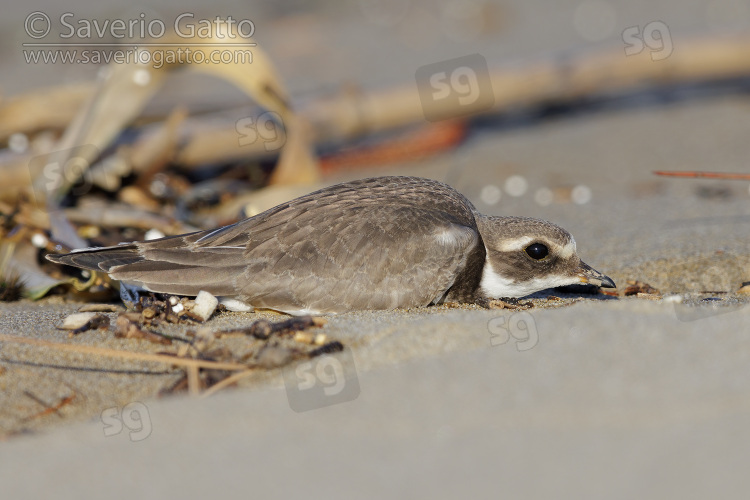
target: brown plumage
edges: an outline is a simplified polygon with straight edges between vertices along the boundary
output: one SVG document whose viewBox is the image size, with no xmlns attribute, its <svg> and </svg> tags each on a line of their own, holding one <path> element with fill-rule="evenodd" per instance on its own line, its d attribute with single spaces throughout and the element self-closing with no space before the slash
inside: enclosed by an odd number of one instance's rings
<svg viewBox="0 0 750 500">
<path fill-rule="evenodd" d="M 313 312 L 339 312 L 360 309 L 387 309 L 428 305 L 446 300 L 467 302 L 486 297 L 481 288 L 487 260 L 486 247 L 493 253 L 496 245 L 484 241 L 479 227 L 490 226 L 486 231 L 502 239 L 502 225 L 508 229 L 508 237 L 518 239 L 517 224 L 527 224 L 559 241 L 561 249 L 569 233 L 551 224 L 533 219 L 484 217 L 466 198 L 451 187 L 433 180 L 411 177 L 379 177 L 335 185 L 282 204 L 258 215 L 219 229 L 105 248 L 86 249 L 63 255 L 49 255 L 49 259 L 55 262 L 109 273 L 112 278 L 137 285 L 151 291 L 194 296 L 202 289 L 218 296 L 235 297 L 253 306 L 294 313 Z M 576 273 L 581 261 L 574 254 L 567 282 L 583 281 Z M 544 272 L 557 272 L 557 268 L 548 266 Z"/>
</svg>

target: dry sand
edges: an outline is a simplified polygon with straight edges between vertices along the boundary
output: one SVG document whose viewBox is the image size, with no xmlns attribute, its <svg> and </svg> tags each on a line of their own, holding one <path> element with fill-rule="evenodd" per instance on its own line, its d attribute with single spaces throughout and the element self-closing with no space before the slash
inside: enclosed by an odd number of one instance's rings
<svg viewBox="0 0 750 500">
<path fill-rule="evenodd" d="M 332 318 L 323 331 L 350 346 L 354 364 L 343 364 L 349 390 L 337 404 L 301 412 L 291 410 L 299 395 L 287 389 L 281 372 L 272 372 L 208 399 L 153 399 L 156 390 L 176 377 L 160 366 L 76 358 L 30 347 L 1 344 L 0 425 L 4 430 L 41 429 L 40 433 L 12 438 L 0 445 L 0 482 L 4 498 L 61 497 L 153 498 L 177 495 L 190 498 L 237 495 L 287 497 L 454 497 L 697 498 L 737 498 L 750 487 L 745 467 L 750 457 L 750 309 L 746 300 L 730 293 L 696 294 L 701 291 L 731 292 L 750 279 L 750 198 L 747 183 L 658 179 L 652 170 L 748 171 L 750 116 L 747 97 L 734 95 L 544 121 L 534 127 L 477 133 L 455 152 L 425 162 L 363 172 L 355 175 L 414 174 L 449 181 L 486 213 L 527 215 L 555 221 L 574 234 L 583 260 L 623 284 L 626 279 L 642 279 L 666 293 L 682 294 L 686 304 L 631 298 L 610 301 L 587 297 L 563 307 L 531 309 L 525 313 L 441 308 L 410 311 L 350 313 Z M 0 333 L 68 341 L 53 325 L 78 305 L 44 301 L 0 306 Z M 528 54 L 570 43 L 569 36 L 545 31 L 554 21 L 531 16 L 518 4 L 518 28 L 507 36 Z M 533 200 L 539 187 L 588 186 L 593 196 L 588 204 L 558 203 L 543 207 Z M 496 206 L 481 202 L 482 187 L 501 184 L 515 173 L 529 181 L 529 192 L 517 198 L 505 194 Z M 24 387 L 51 403 L 75 391 L 80 397 L 55 414 L 31 422 L 18 419 L 42 408 L 23 394 Z M 87 332 L 73 342 L 136 350 L 156 350 L 150 344 Z M 398 58 L 388 76 L 397 81 L 413 77 L 414 66 Z M 211 321 L 216 326 L 251 322 L 253 315 L 225 314 Z M 670 4 L 681 13 L 674 25 L 701 28 L 680 5 Z M 655 7 L 639 17 L 630 11 L 618 24 L 659 18 Z M 73 370 L 36 366 L 28 363 L 115 369 L 124 372 Z M 412 56 L 422 64 L 448 56 L 433 53 Z M 486 47 L 488 60 L 508 53 Z M 565 19 L 572 18 L 575 5 L 565 6 Z M 335 401 L 320 395 L 312 405 Z M 536 332 L 536 341 L 526 336 L 527 326 Z"/>
<path fill-rule="evenodd" d="M 29 428 L 54 428 L 54 432 L 15 438 L 3 444 L 1 482 L 10 485 L 10 497 L 41 493 L 76 476 L 98 495 L 118 496 L 118 491 L 155 497 L 168 490 L 195 497 L 217 490 L 286 496 L 311 491 L 317 496 L 350 496 L 364 488 L 374 496 L 422 493 L 445 498 L 504 490 L 542 496 L 566 491 L 618 498 L 657 493 L 692 498 L 725 495 L 749 485 L 741 469 L 747 458 L 748 381 L 750 306 L 732 294 L 712 294 L 723 301 L 692 306 L 633 298 L 601 300 L 586 296 L 570 305 L 519 312 L 437 308 L 410 311 L 350 313 L 333 317 L 323 331 L 352 348 L 355 369 L 345 374 L 360 385 L 352 400 L 300 413 L 291 410 L 296 395 L 286 391 L 281 372 L 243 381 L 243 388 L 205 400 L 152 398 L 156 390 L 175 378 L 159 366 L 76 358 L 26 346 L 2 345 L 2 357 L 52 365 L 102 367 L 125 372 L 75 371 L 4 362 L 2 424 L 17 430 L 20 416 L 39 411 L 42 407 L 20 394 L 26 387 L 50 403 L 75 391 L 79 398 L 56 414 L 20 425 Z M 625 176 L 620 170 L 625 158 L 609 159 L 618 129 L 642 130 L 643 137 L 630 137 L 639 145 L 651 137 L 643 122 L 670 125 L 678 111 L 681 123 L 714 123 L 716 136 L 730 137 L 741 129 L 738 98 L 682 105 L 679 110 L 640 111 L 546 125 L 537 130 L 499 137 L 488 134 L 470 143 L 462 179 L 484 178 L 483 184 L 502 181 L 508 174 L 528 172 L 532 189 L 556 177 L 590 186 L 594 196 L 589 204 L 539 207 L 530 196 L 506 197 L 495 207 L 483 206 L 474 184 L 465 179 L 457 184 L 484 212 L 534 215 L 550 219 L 572 230 L 583 258 L 622 284 L 628 278 L 641 279 L 666 292 L 701 299 L 685 292 L 735 290 L 748 276 L 747 224 L 750 220 L 750 200 L 743 184 L 654 180 L 651 169 L 680 167 L 703 148 L 682 143 L 664 147 L 678 155 L 671 164 L 657 162 L 640 147 Z M 2 306 L 0 332 L 67 341 L 54 325 L 78 305 L 45 302 Z M 73 341 L 134 350 L 156 350 L 142 341 L 111 339 L 111 334 L 85 333 Z M 398 170 L 441 178 L 457 158 L 448 158 Z M 119 413 L 126 405 L 136 416 L 147 420 L 148 435 L 136 418 L 118 429 L 103 411 Z M 713 200 L 695 194 L 701 185 L 726 185 L 732 195 Z M 216 328 L 253 321 L 254 315 L 224 314 L 210 321 Z M 503 336 L 503 327 L 520 318 L 531 322 L 538 338 L 533 343 L 521 325 Z M 652 194 L 638 194 L 640 184 L 660 186 Z M 539 151 L 555 151 L 555 160 L 536 160 Z M 714 161 L 715 170 L 729 170 Z"/>
</svg>

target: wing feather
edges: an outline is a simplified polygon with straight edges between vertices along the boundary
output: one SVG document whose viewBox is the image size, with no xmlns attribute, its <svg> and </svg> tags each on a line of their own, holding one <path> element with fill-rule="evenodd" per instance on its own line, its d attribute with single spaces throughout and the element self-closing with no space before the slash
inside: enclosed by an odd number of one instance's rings
<svg viewBox="0 0 750 500">
<path fill-rule="evenodd" d="M 212 230 L 100 249 L 91 249 L 50 258 L 56 262 L 110 272 L 113 278 L 138 283 L 154 291 L 192 295 L 203 289 L 217 295 L 237 296 L 257 307 L 268 307 L 284 311 L 307 310 L 335 312 L 359 309 L 381 309 L 427 305 L 440 298 L 453 283 L 469 252 L 479 240 L 472 204 L 452 188 L 439 182 L 409 177 L 380 177 L 338 185 L 304 196 L 232 225 Z"/>
</svg>

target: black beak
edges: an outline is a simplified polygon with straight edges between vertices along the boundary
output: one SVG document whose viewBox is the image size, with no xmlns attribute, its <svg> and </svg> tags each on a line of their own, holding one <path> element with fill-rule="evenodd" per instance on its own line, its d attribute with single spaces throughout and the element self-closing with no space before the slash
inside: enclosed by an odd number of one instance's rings
<svg viewBox="0 0 750 500">
<path fill-rule="evenodd" d="M 586 283 L 606 288 L 616 288 L 616 285 L 612 279 L 596 270 L 590 266 L 581 261 L 579 268 L 577 270 L 577 274 L 582 283 Z"/>
</svg>

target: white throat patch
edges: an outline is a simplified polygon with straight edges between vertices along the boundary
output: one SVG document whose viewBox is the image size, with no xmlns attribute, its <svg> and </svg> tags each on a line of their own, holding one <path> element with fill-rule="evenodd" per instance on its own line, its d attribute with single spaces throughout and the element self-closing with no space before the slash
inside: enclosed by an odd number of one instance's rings
<svg viewBox="0 0 750 500">
<path fill-rule="evenodd" d="M 492 267 L 489 256 L 489 251 L 486 249 L 486 260 L 483 269 L 480 284 L 480 290 L 484 296 L 495 299 L 504 298 L 520 298 L 545 289 L 574 284 L 581 282 L 576 277 L 556 275 L 550 275 L 542 277 L 536 277 L 530 280 L 520 282 L 516 282 L 497 273 Z"/>
</svg>

